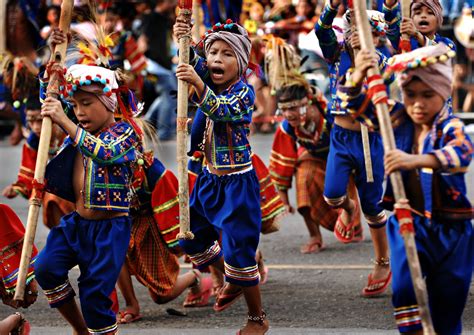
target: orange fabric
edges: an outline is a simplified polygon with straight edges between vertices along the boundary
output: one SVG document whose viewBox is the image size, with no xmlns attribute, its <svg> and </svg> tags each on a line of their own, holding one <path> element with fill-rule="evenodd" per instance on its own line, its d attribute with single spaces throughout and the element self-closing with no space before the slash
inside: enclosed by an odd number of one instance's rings
<svg viewBox="0 0 474 335">
<path fill-rule="evenodd" d="M 338 210 L 330 207 L 326 202 L 323 197 L 326 166 L 326 161 L 316 158 L 303 149 L 298 160 L 296 171 L 296 186 L 297 206 L 299 211 L 305 207 L 310 207 L 311 211 L 311 217 L 323 227 L 330 231 L 334 231 L 334 227 L 336 223 L 338 215 Z M 358 204 L 359 202 L 355 185 L 353 178 L 351 176 L 348 187 L 348 196 Z M 356 219 L 355 224 L 356 226 L 360 224 L 360 214 Z"/>
<path fill-rule="evenodd" d="M 273 181 L 278 188 L 285 189 L 291 188 L 292 178 L 295 172 L 297 160 L 297 150 L 296 141 L 279 126 L 275 134 L 270 159 L 270 174 Z"/>
<path fill-rule="evenodd" d="M 262 225 L 261 232 L 264 234 L 274 232 L 279 230 L 279 227 L 278 223 L 285 211 L 284 203 L 281 199 L 277 190 L 270 177 L 269 170 L 259 156 L 253 153 L 252 158 L 252 163 L 259 181 L 262 215 Z"/>
</svg>

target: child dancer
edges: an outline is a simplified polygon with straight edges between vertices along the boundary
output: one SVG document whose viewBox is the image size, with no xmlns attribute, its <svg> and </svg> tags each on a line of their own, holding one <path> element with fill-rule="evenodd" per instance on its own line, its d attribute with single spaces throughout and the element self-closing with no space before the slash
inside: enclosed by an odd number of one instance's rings
<svg viewBox="0 0 474 335">
<path fill-rule="evenodd" d="M 393 46 L 398 50 L 399 44 L 400 34 L 407 34 L 410 38 L 410 47 L 412 51 L 420 47 L 432 45 L 439 43 L 443 43 L 456 52 L 456 47 L 453 41 L 446 37 L 439 35 L 438 31 L 441 27 L 443 22 L 442 7 L 438 0 L 412 0 L 410 7 L 410 18 L 403 18 L 401 22 L 399 30 L 395 29 L 394 34 L 390 36 Z"/>
<path fill-rule="evenodd" d="M 463 122 L 453 116 L 448 102 L 452 91 L 452 66 L 449 59 L 456 54 L 444 44 L 438 44 L 393 57 L 390 69 L 400 72 L 399 81 L 403 95 L 403 103 L 392 104 L 393 114 L 397 116 L 395 134 L 397 149 L 385 153 L 385 166 L 387 174 L 401 170 L 414 221 L 415 239 L 423 275 L 426 281 L 432 319 L 436 334 L 462 334 L 461 316 L 468 296 L 472 273 L 474 240 L 472 230 L 473 209 L 467 196 L 464 176 L 472 159 L 473 147 L 469 137 L 465 134 Z M 391 253 L 391 265 L 393 273 L 393 304 L 398 328 L 401 333 L 422 334 L 422 326 L 399 225 L 396 216 L 392 215 L 387 224 Z M 357 110 L 365 94 L 359 94 L 362 80 L 368 68 L 375 63 L 374 56 L 367 52 L 361 52 L 356 62 L 352 79 L 359 89 L 351 89 L 349 105 Z M 390 182 L 385 199 L 388 205 L 393 205 L 392 189 Z"/>
<path fill-rule="evenodd" d="M 278 128 L 274 138 L 270 160 L 270 167 L 272 178 L 278 187 L 280 195 L 289 212 L 294 212 L 288 197 L 288 190 L 291 186 L 293 175 L 296 176 L 297 205 L 299 213 L 303 216 L 310 235 L 309 241 L 300 248 L 301 253 L 316 253 L 324 249 L 320 226 L 335 232 L 337 238 L 345 243 L 359 241 L 363 238 L 359 212 L 355 214 L 355 233 L 346 238 L 343 231 L 335 230 L 335 226 L 340 229 L 341 224 L 336 224 L 338 217 L 338 211 L 328 206 L 323 197 L 323 190 L 326 171 L 326 164 L 329 147 L 329 139 L 333 118 L 327 114 L 327 101 L 318 89 L 310 86 L 298 69 L 301 61 L 294 49 L 279 38 L 269 39 L 266 56 L 267 60 L 266 71 L 271 85 L 276 94 L 279 110 L 285 118 Z M 354 182 L 351 180 L 349 188 L 351 199 L 358 203 Z"/>
<path fill-rule="evenodd" d="M 72 326 L 76 334 L 117 334 L 116 316 L 111 309 L 112 302 L 109 298 L 114 288 L 126 255 L 129 243 L 131 220 L 129 216 L 129 207 L 132 196 L 132 180 L 138 168 L 141 156 L 141 131 L 132 118 L 135 106 L 133 94 L 124 86 L 118 73 L 107 68 L 108 60 L 104 35 L 97 33 L 97 45 L 92 43 L 77 45 L 82 51 L 77 64 L 68 67 L 66 76 L 68 85 L 62 87 L 62 93 L 69 95 L 78 124 L 73 123 L 64 112 L 60 101 L 51 97 L 46 98 L 42 107 L 42 116 L 48 116 L 69 135 L 61 151 L 47 166 L 46 177 L 48 191 L 75 203 L 75 211 L 63 217 L 59 225 L 50 231 L 46 245 L 38 257 L 36 269 L 37 280 L 44 291 L 51 307 L 57 308 L 62 315 Z M 77 264 L 81 272 L 79 280 L 79 296 L 81 303 L 82 315 L 75 302 L 73 289 L 68 280 L 68 271 Z"/>
<path fill-rule="evenodd" d="M 202 115 L 200 121 L 193 123 L 191 154 L 197 150 L 204 151 L 208 164 L 199 175 L 190 198 L 191 229 L 195 235 L 195 239 L 179 242 L 193 262 L 200 268 L 210 265 L 214 266 L 225 274 L 227 283 L 218 296 L 214 309 L 218 311 L 224 309 L 243 293 L 247 303 L 249 313 L 247 324 L 239 333 L 265 334 L 270 326 L 262 307 L 259 285 L 259 273 L 255 258 L 261 227 L 260 198 L 258 180 L 252 166 L 250 145 L 248 141 L 249 127 L 254 106 L 254 89 L 243 81 L 243 76 L 247 70 L 251 46 L 251 42 L 245 29 L 229 21 L 224 24 L 218 24 L 203 38 L 202 45 L 207 62 L 196 54 L 190 65 L 182 64 L 177 67 L 177 78 L 191 84 L 196 91 L 192 98 L 199 106 L 197 113 Z M 179 18 L 173 29 L 177 38 L 190 33 L 190 25 Z M 218 243 L 219 233 L 222 233 L 222 251 Z"/>
<path fill-rule="evenodd" d="M 330 147 L 327 163 L 324 191 L 324 196 L 328 204 L 336 208 L 342 208 L 341 228 L 335 231 L 342 229 L 346 231 L 346 236 L 353 236 L 354 230 L 356 204 L 347 195 L 347 185 L 351 174 L 355 169 L 355 180 L 362 210 L 369 226 L 373 242 L 375 258 L 374 263 L 374 270 L 368 275 L 368 283 L 361 293 L 365 296 L 372 296 L 381 294 L 386 290 L 390 282 L 391 278 L 388 256 L 389 252 L 385 229 L 386 217 L 385 211 L 381 205 L 383 190 L 384 171 L 383 164 L 383 147 L 380 135 L 376 130 L 376 125 L 373 120 L 366 117 L 363 109 L 354 114 L 349 113 L 342 104 L 337 94 L 337 86 L 352 65 L 354 54 L 351 42 L 356 45 L 356 34 L 352 34 L 348 13 L 345 14 L 344 44 L 339 45 L 332 27 L 332 22 L 336 14 L 336 9 L 341 2 L 340 0 L 329 0 L 315 28 L 322 50 L 330 69 L 330 86 L 331 100 L 329 104 L 330 113 L 334 116 L 334 125 L 331 131 Z M 378 38 L 386 32 L 386 26 L 382 13 L 375 11 L 367 11 L 376 46 Z M 366 156 L 362 147 L 363 139 L 361 129 L 361 123 L 367 127 L 369 131 L 367 142 L 370 149 L 370 154 Z M 386 66 L 385 58 L 381 53 L 377 52 L 379 59 L 378 66 L 382 69 Z"/>
</svg>

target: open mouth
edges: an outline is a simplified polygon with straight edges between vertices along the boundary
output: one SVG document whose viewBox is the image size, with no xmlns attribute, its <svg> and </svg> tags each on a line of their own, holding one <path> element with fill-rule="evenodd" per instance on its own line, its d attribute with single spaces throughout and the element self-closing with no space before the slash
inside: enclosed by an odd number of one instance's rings
<svg viewBox="0 0 474 335">
<path fill-rule="evenodd" d="M 224 75 L 224 69 L 223 69 L 219 67 L 214 67 L 209 70 L 211 70 L 211 74 L 214 80 L 215 79 L 222 79 Z"/>
<path fill-rule="evenodd" d="M 82 128 L 87 129 L 90 125 L 90 121 L 84 120 L 80 121 L 79 120 L 79 124 Z"/>
<path fill-rule="evenodd" d="M 419 22 L 419 26 L 422 27 L 427 27 L 429 26 L 429 22 L 424 20 L 423 20 Z"/>
</svg>

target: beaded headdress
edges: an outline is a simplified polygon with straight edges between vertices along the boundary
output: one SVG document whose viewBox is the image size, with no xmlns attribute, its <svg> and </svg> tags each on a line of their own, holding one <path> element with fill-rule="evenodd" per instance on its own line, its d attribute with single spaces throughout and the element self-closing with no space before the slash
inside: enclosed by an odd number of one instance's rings
<svg viewBox="0 0 474 335">
<path fill-rule="evenodd" d="M 385 19 L 384 14 L 378 11 L 372 10 L 367 10 L 367 14 L 372 31 L 374 33 L 378 36 L 385 36 L 387 29 L 387 25 Z M 345 39 L 349 38 L 352 32 L 351 19 L 352 21 L 351 14 L 351 10 L 347 10 L 343 17 L 343 34 Z"/>
<path fill-rule="evenodd" d="M 417 78 L 437 92 L 444 100 L 448 99 L 452 91 L 452 81 L 453 71 L 451 59 L 455 57 L 456 53 L 443 43 L 437 44 L 438 45 L 423 47 L 407 53 L 397 55 L 389 59 L 385 74 L 398 73 L 398 83 L 403 87 L 409 83 L 412 79 Z"/>
<path fill-rule="evenodd" d="M 301 62 L 301 58 L 293 47 L 280 38 L 270 35 L 266 39 L 265 68 L 265 72 L 270 84 L 272 94 L 276 94 L 277 91 L 285 87 L 294 86 L 300 86 L 305 88 L 307 92 L 307 97 L 310 103 L 316 101 L 323 112 L 327 106 L 327 101 L 321 91 L 316 87 L 311 86 L 300 70 Z M 295 99 L 294 101 L 278 102 L 278 109 L 297 107 L 301 105 L 300 99 Z"/>
</svg>

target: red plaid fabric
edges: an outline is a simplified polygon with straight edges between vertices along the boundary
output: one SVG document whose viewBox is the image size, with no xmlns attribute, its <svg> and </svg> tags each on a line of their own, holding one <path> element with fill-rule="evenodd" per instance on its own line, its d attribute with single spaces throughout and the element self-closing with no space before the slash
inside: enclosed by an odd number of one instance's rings
<svg viewBox="0 0 474 335">
<path fill-rule="evenodd" d="M 331 208 L 325 201 L 323 196 L 326 165 L 326 161 L 313 156 L 304 149 L 299 150 L 299 156 L 296 168 L 296 188 L 297 204 L 298 210 L 304 207 L 311 207 L 311 217 L 321 226 L 333 232 L 338 216 L 338 210 Z M 348 194 L 352 200 L 356 202 L 358 207 L 359 200 L 353 178 L 351 178 L 348 187 Z M 360 224 L 360 214 L 357 219 L 356 225 Z"/>
<path fill-rule="evenodd" d="M 180 269 L 177 257 L 170 252 L 163 239 L 152 215 L 146 215 L 134 218 L 131 233 L 130 244 L 126 260 L 130 273 L 136 276 L 137 280 L 159 297 L 169 295 L 176 283 Z"/>
</svg>

